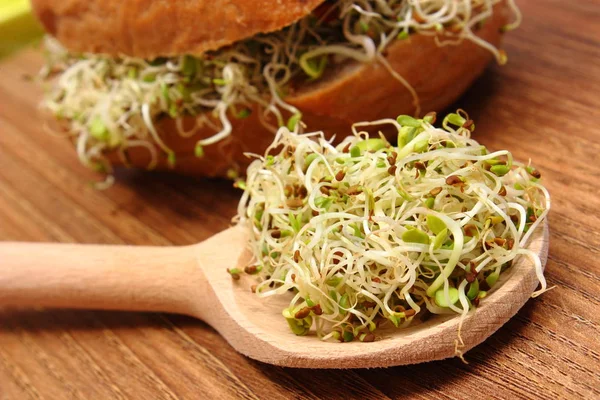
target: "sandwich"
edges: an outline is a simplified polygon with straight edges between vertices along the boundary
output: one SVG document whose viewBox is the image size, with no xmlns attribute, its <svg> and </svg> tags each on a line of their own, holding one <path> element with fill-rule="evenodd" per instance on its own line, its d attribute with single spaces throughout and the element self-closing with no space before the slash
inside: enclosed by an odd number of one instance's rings
<svg viewBox="0 0 600 400">
<path fill-rule="evenodd" d="M 315 125 L 329 136 L 348 131 L 356 120 L 375 120 L 391 114 L 422 116 L 425 111 L 443 109 L 458 98 L 494 57 L 500 65 L 507 61 L 506 53 L 499 48 L 502 34 L 520 23 L 520 14 L 513 0 L 235 0 L 158 2 L 147 0 L 32 0 L 33 9 L 49 35 L 45 41 L 46 64 L 41 72 L 45 89 L 43 107 L 52 117 L 52 128 L 65 132 L 74 143 L 80 162 L 112 178 L 113 166 L 122 165 L 153 169 L 171 169 L 187 175 L 236 177 L 251 162 L 246 153 L 263 153 L 280 125 L 295 130 Z"/>
</svg>

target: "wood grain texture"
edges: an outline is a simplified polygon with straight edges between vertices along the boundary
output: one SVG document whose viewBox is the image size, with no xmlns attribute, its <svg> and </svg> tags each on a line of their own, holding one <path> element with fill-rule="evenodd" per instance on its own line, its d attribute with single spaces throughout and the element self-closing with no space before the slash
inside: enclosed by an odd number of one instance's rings
<svg viewBox="0 0 600 400">
<path fill-rule="evenodd" d="M 531 301 L 497 333 L 467 354 L 468 366 L 454 360 L 381 370 L 315 371 L 267 366 L 238 354 L 212 329 L 195 319 L 171 315 L 105 312 L 0 310 L 0 399 L 125 398 L 261 398 L 270 399 L 363 398 L 367 399 L 406 398 L 435 399 L 486 398 L 514 399 L 525 398 L 600 398 L 600 268 L 597 260 L 600 253 L 600 168 L 597 161 L 600 150 L 600 25 L 600 6 L 597 1 L 521 0 L 525 20 L 521 28 L 504 39 L 510 62 L 504 67 L 492 66 L 457 105 L 467 109 L 477 122 L 476 138 L 491 148 L 509 148 L 519 160 L 530 157 L 542 173 L 553 200 L 550 248 L 546 277 L 555 290 Z M 98 192 L 85 185 L 97 177 L 80 166 L 68 142 L 45 134 L 35 110 L 40 94 L 20 78 L 37 70 L 40 60 L 34 52 L 26 52 L 0 64 L 0 240 L 14 240 L 157 245 L 195 243 L 228 226 L 238 195 L 225 181 L 195 180 L 170 175 L 120 171 L 118 184 L 108 191 Z"/>
<path fill-rule="evenodd" d="M 113 310 L 177 313 L 197 317 L 219 332 L 235 350 L 253 359 L 277 366 L 319 369 L 331 368 L 340 369 L 386 367 L 413 364 L 456 357 L 455 342 L 461 329 L 461 351 L 466 352 L 484 341 L 516 314 L 529 299 L 539 283 L 533 263 L 526 257 L 519 257 L 488 293 L 484 302 L 463 318 L 439 315 L 401 330 L 390 327 L 376 330 L 377 339 L 372 343 L 353 342 L 345 344 L 342 353 L 339 343 L 319 340 L 314 331 L 305 336 L 293 336 L 281 316 L 281 311 L 288 307 L 292 295 L 260 300 L 249 288 L 256 282 L 247 275 L 235 281 L 228 272 L 232 268 L 245 268 L 253 257 L 246 246 L 252 229 L 240 223 L 195 245 L 181 246 L 95 245 L 55 243 L 0 242 L 0 307 L 27 308 Z M 545 220 L 542 228 L 534 233 L 527 246 L 545 266 L 548 254 L 548 226 Z"/>
</svg>

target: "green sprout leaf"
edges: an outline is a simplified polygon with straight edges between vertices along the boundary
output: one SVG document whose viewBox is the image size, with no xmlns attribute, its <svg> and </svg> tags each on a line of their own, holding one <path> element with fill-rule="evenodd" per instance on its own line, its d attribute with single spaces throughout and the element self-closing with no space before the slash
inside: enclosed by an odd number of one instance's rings
<svg viewBox="0 0 600 400">
<path fill-rule="evenodd" d="M 196 144 L 194 151 L 195 156 L 199 158 L 201 158 L 205 155 L 203 146 L 198 143 L 199 144 Z"/>
<path fill-rule="evenodd" d="M 447 228 L 446 224 L 438 217 L 434 215 L 429 215 L 426 217 L 426 221 L 427 225 L 432 232 L 437 235 L 445 229 Z"/>
<path fill-rule="evenodd" d="M 300 214 L 297 218 L 293 213 L 289 213 L 288 218 L 289 216 L 290 224 L 296 233 L 300 231 L 302 225 L 301 220 L 301 216 Z"/>
<path fill-rule="evenodd" d="M 138 69 L 135 67 L 130 67 L 128 70 L 128 78 L 133 79 L 137 79 L 138 75 Z"/>
<path fill-rule="evenodd" d="M 182 72 L 185 76 L 189 77 L 193 77 L 196 73 L 196 60 L 193 56 L 186 55 L 183 59 Z"/>
<path fill-rule="evenodd" d="M 399 131 L 397 140 L 398 142 L 398 147 L 401 148 L 405 146 L 414 139 L 414 138 L 417 134 L 417 128 L 409 126 L 403 126 Z"/>
<path fill-rule="evenodd" d="M 404 232 L 402 236 L 403 241 L 408 243 L 412 243 L 429 244 L 430 240 L 428 234 L 423 231 L 419 229 L 415 228 L 416 229 L 411 229 Z"/>
<path fill-rule="evenodd" d="M 326 284 L 330 286 L 336 287 L 342 282 L 343 278 L 339 276 L 334 276 L 330 278 L 329 277 L 326 281 Z M 337 300 L 337 294 L 334 290 L 333 292 L 330 292 L 330 294 L 333 300 Z"/>
<path fill-rule="evenodd" d="M 238 119 L 243 119 L 248 118 L 251 114 L 252 113 L 250 109 L 246 108 L 241 109 L 235 116 Z"/>
<path fill-rule="evenodd" d="M 498 272 L 500 271 L 495 271 L 493 272 L 487 276 L 486 281 L 489 287 L 492 287 L 498 281 L 500 273 Z"/>
<path fill-rule="evenodd" d="M 448 307 L 454 304 L 458 301 L 459 297 L 458 289 L 451 287 L 448 290 L 450 303 L 447 302 L 444 292 L 444 289 L 440 289 L 435 292 L 435 301 L 438 306 L 443 307 Z"/>
<path fill-rule="evenodd" d="M 304 171 L 306 171 L 312 162 L 318 158 L 319 158 L 319 154 L 315 153 L 311 153 L 305 157 L 304 166 Z"/>
<path fill-rule="evenodd" d="M 350 225 L 354 232 L 354 236 L 364 239 L 365 237 L 361 229 L 361 225 L 359 223 L 355 223 Z"/>
<path fill-rule="evenodd" d="M 155 82 L 156 78 L 156 73 L 151 73 L 144 75 L 142 79 L 144 81 L 142 82 L 151 83 Z"/>
<path fill-rule="evenodd" d="M 286 318 L 288 325 L 294 334 L 298 336 L 302 336 L 307 335 L 310 330 L 311 325 L 312 327 L 312 318 L 313 317 L 309 316 L 300 320 L 293 318 Z"/>
<path fill-rule="evenodd" d="M 428 197 L 425 201 L 425 206 L 430 209 L 433 209 L 435 201 L 435 198 L 433 197 Z"/>
<path fill-rule="evenodd" d="M 409 33 L 406 31 L 402 31 L 397 35 L 397 39 L 402 40 L 404 40 L 408 38 L 409 37 Z"/>
<path fill-rule="evenodd" d="M 297 124 L 298 124 L 302 117 L 302 113 L 298 113 L 293 115 L 288 119 L 287 126 L 288 130 L 293 131 L 295 130 Z"/>
<path fill-rule="evenodd" d="M 510 167 L 506 165 L 495 165 L 490 168 L 490 170 L 491 172 L 500 177 L 505 175 L 510 171 Z"/>
<path fill-rule="evenodd" d="M 358 157 L 366 151 L 373 152 L 377 151 L 386 147 L 388 143 L 384 140 L 379 138 L 372 138 L 357 142 L 350 150 L 351 156 L 354 157 Z"/>
<path fill-rule="evenodd" d="M 92 137 L 100 141 L 105 142 L 109 141 L 110 135 L 108 129 L 100 117 L 94 117 L 90 123 L 89 127 L 89 131 Z"/>
<path fill-rule="evenodd" d="M 446 240 L 448 236 L 448 230 L 449 229 L 445 228 L 443 230 L 438 233 L 435 237 L 433 245 L 433 249 L 435 250 L 440 249 Z"/>
<path fill-rule="evenodd" d="M 344 331 L 342 335 L 344 343 L 345 342 L 350 342 L 354 340 L 354 337 L 353 332 L 349 331 Z"/>
<path fill-rule="evenodd" d="M 322 209 L 328 210 L 331 205 L 332 205 L 334 199 L 320 196 L 315 198 L 314 203 L 315 201 L 315 206 Z"/>
<path fill-rule="evenodd" d="M 170 152 L 168 153 L 167 154 L 167 158 L 168 164 L 171 168 L 175 166 L 176 162 L 176 156 L 174 152 Z"/>
<path fill-rule="evenodd" d="M 420 153 L 424 152 L 428 149 L 429 145 L 429 141 L 427 140 L 423 140 L 416 142 L 414 145 L 414 151 L 418 153 Z"/>
<path fill-rule="evenodd" d="M 467 293 L 467 297 L 471 300 L 473 300 L 478 296 L 479 292 L 479 282 L 476 278 L 470 285 L 469 290 Z"/>
<path fill-rule="evenodd" d="M 340 298 L 339 302 L 339 306 L 343 309 L 339 311 L 344 315 L 347 313 L 347 309 L 346 311 L 345 309 L 349 308 L 350 304 L 349 301 L 349 297 L 347 293 L 346 293 Z"/>
<path fill-rule="evenodd" d="M 444 124 L 450 123 L 450 124 L 461 127 L 465 124 L 466 120 L 466 119 L 456 113 L 448 113 L 444 119 Z"/>
<path fill-rule="evenodd" d="M 401 115 L 397 117 L 397 122 L 402 126 L 407 126 L 411 127 L 418 128 L 422 126 L 422 121 L 414 118 L 408 115 Z"/>
<path fill-rule="evenodd" d="M 310 58 L 305 55 L 301 56 L 299 64 L 303 71 L 313 80 L 320 78 L 323 74 L 327 65 L 328 61 L 328 56 L 324 55 L 317 57 Z"/>
</svg>

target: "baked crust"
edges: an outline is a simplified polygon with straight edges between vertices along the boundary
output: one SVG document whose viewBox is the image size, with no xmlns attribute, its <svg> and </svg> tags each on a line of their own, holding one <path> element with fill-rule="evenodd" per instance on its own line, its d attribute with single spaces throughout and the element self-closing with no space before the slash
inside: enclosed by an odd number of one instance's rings
<svg viewBox="0 0 600 400">
<path fill-rule="evenodd" d="M 336 71 L 332 79 L 323 80 L 312 86 L 303 86 L 295 97 L 284 99 L 304 112 L 320 117 L 320 124 L 331 125 L 323 120 L 332 118 L 348 127 L 355 122 L 394 117 L 401 114 L 415 114 L 415 109 L 411 93 L 397 80 L 392 77 L 390 73 L 381 62 L 373 62 L 368 64 L 356 63 L 345 65 L 342 70 Z M 411 35 L 408 39 L 395 41 L 386 48 L 385 57 L 390 67 L 408 82 L 416 91 L 420 100 L 421 115 L 431 111 L 440 111 L 454 102 L 483 71 L 492 58 L 492 54 L 480 46 L 468 40 L 464 40 L 460 45 L 448 45 L 439 47 L 432 36 L 418 35 Z M 508 21 L 508 8 L 505 3 L 500 3 L 495 6 L 493 15 L 476 33 L 481 38 L 498 48 L 501 41 L 501 29 Z M 319 129 L 317 124 L 312 129 Z"/>
<path fill-rule="evenodd" d="M 307 86 L 284 100 L 300 109 L 307 127 L 306 131 L 323 130 L 329 138 L 334 133 L 338 140 L 351 133 L 351 123 L 394 117 L 401 114 L 414 114 L 413 98 L 407 89 L 394 79 L 381 63 L 375 62 L 369 64 L 355 63 L 344 66 L 329 78 Z M 385 57 L 393 69 L 406 79 L 420 96 L 421 115 L 431 111 L 440 111 L 454 102 L 483 71 L 492 57 L 491 53 L 467 39 L 458 45 L 439 47 L 432 36 L 414 35 L 408 39 L 395 42 L 388 47 Z M 243 119 L 231 118 L 233 133 L 226 140 L 204 148 L 205 154 L 202 158 L 195 157 L 193 153 L 196 141 L 214 134 L 211 129 L 203 129 L 191 138 L 183 139 L 177 133 L 173 119 L 166 118 L 158 124 L 158 129 L 165 142 L 177 155 L 177 164 L 171 169 L 181 174 L 200 176 L 224 176 L 231 167 L 244 170 L 251 160 L 243 154 L 249 152 L 262 154 L 272 141 L 274 135 L 261 125 L 258 117 L 260 110 L 253 108 L 250 117 Z M 501 40 L 500 28 L 508 22 L 508 9 L 504 3 L 500 3 L 495 7 L 493 16 L 477 32 L 477 36 L 498 47 Z M 145 168 L 150 160 L 148 150 L 130 149 L 129 154 L 130 165 Z M 166 157 L 161 155 L 157 169 L 170 169 Z M 116 164 L 121 163 L 115 153 L 109 157 Z M 185 123 L 189 123 L 194 119 L 190 118 Z"/>
<path fill-rule="evenodd" d="M 278 30 L 306 16 L 324 0 L 216 0 L 210 1 L 190 0 L 32 0 L 32 6 L 46 30 L 71 51 L 102 53 L 113 55 L 125 55 L 148 59 L 164 56 L 174 56 L 184 54 L 200 54 L 206 51 L 214 50 L 254 35 Z"/>
</svg>

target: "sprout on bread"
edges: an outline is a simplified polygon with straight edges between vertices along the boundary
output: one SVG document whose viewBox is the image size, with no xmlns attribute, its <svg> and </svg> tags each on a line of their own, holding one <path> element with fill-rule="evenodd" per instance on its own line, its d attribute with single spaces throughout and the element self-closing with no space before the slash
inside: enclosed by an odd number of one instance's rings
<svg viewBox="0 0 600 400">
<path fill-rule="evenodd" d="M 195 154 L 201 156 L 204 147 L 221 141 L 231 134 L 231 119 L 248 117 L 254 106 L 258 105 L 260 121 L 272 132 L 292 118 L 299 120 L 302 112 L 284 101 L 299 82 L 319 80 L 331 66 L 350 60 L 362 62 L 381 62 L 389 71 L 392 78 L 401 82 L 412 95 L 416 114 L 420 114 L 418 95 L 408 82 L 390 67 L 383 54 L 393 40 L 402 40 L 413 34 L 434 36 L 439 46 L 453 45 L 469 40 L 491 51 L 500 63 L 506 62 L 504 53 L 475 35 L 474 31 L 492 15 L 494 5 L 502 1 L 507 1 L 515 16 L 515 22 L 505 27 L 510 30 L 519 23 L 520 15 L 513 0 L 463 0 L 456 1 L 434 0 L 338 0 L 325 2 L 310 15 L 280 31 L 255 36 L 222 49 L 197 56 L 186 55 L 150 60 L 128 57 L 112 57 L 96 54 L 71 54 L 52 38 L 47 39 L 48 62 L 42 73 L 45 77 L 57 77 L 48 88 L 44 107 L 63 122 L 65 130 L 75 139 L 80 160 L 86 165 L 110 173 L 110 164 L 105 156 L 105 151 L 117 151 L 126 165 L 128 148 L 144 147 L 151 155 L 148 169 L 153 168 L 162 154 L 172 163 L 176 162 L 175 153 L 165 144 L 157 131 L 156 123 L 166 117 L 174 118 L 180 135 L 188 138 L 204 126 L 212 129 L 214 136 L 198 141 Z M 184 126 L 183 116 L 192 116 L 195 120 L 194 126 Z"/>
<path fill-rule="evenodd" d="M 550 208 L 549 193 L 539 182 L 541 175 L 532 165 L 519 163 L 505 150 L 491 152 L 470 137 L 476 125 L 460 110 L 443 118 L 442 128 L 434 128 L 435 114 L 431 113 L 419 120 L 409 116 L 355 124 L 351 135 L 335 146 L 320 132 L 300 134 L 281 127 L 273 144 L 249 166 L 237 217 L 251 230 L 250 246 L 255 258 L 251 270 L 258 283 L 252 290 L 260 297 L 289 295 L 291 299 L 283 314 L 294 334 L 305 335 L 313 328 L 322 340 L 371 341 L 377 339 L 380 325 L 405 327 L 431 314 L 460 314 L 462 318 L 482 301 L 518 256 L 530 258 L 540 284 L 535 297 L 546 290 L 543 268 L 537 255 L 527 248 L 530 237 L 542 224 Z M 398 148 L 390 145 L 383 135 L 373 137 L 363 129 L 390 128 L 398 133 Z"/>
</svg>

